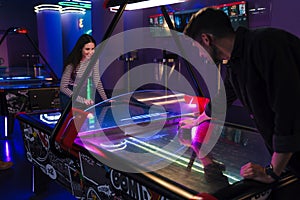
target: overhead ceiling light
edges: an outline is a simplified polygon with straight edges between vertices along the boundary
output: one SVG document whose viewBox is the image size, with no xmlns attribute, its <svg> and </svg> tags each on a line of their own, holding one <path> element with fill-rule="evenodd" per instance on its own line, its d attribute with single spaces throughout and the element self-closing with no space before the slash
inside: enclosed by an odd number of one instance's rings
<svg viewBox="0 0 300 200">
<path fill-rule="evenodd" d="M 89 0 L 73 0 L 73 2 L 77 2 L 82 3 L 91 4 L 91 1 Z"/>
<path fill-rule="evenodd" d="M 61 11 L 62 7 L 58 5 L 50 4 L 42 4 L 34 7 L 34 11 L 37 13 L 44 10 L 60 11 Z"/>
<path fill-rule="evenodd" d="M 64 7 L 66 8 L 62 8 L 61 13 L 61 14 L 70 13 L 78 13 L 85 14 L 86 10 L 87 9 L 75 7 Z"/>
<path fill-rule="evenodd" d="M 91 1 L 75 0 L 71 1 L 64 1 L 58 2 L 59 5 L 69 7 L 76 7 L 80 8 L 91 9 L 92 5 L 91 6 Z"/>
<path fill-rule="evenodd" d="M 169 1 L 163 0 L 146 0 L 138 2 L 134 3 L 131 3 L 126 6 L 125 10 L 134 10 L 148 8 L 160 6 L 166 5 L 170 5 L 173 4 L 180 3 L 188 1 L 189 0 L 167 0 Z M 111 12 L 112 11 L 120 9 L 119 8 L 119 6 L 113 6 L 115 7 L 110 7 Z"/>
</svg>

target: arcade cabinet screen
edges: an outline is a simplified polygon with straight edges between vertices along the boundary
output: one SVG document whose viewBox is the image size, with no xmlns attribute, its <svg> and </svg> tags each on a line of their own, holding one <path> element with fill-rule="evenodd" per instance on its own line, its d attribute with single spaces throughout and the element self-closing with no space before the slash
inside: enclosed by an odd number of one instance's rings
<svg viewBox="0 0 300 200">
<path fill-rule="evenodd" d="M 153 15 L 149 16 L 149 22 L 151 34 L 154 37 L 163 37 L 170 36 L 171 34 L 168 27 L 167 23 L 163 15 L 164 14 L 155 14 L 157 15 Z M 174 17 L 173 13 L 168 13 L 169 16 L 173 24 L 174 24 Z M 155 29 L 152 29 L 152 27 L 155 27 Z"/>
<path fill-rule="evenodd" d="M 229 16 L 233 27 L 236 30 L 239 26 L 248 27 L 247 7 L 245 6 L 247 6 L 245 1 L 240 1 L 242 2 L 235 2 L 213 6 L 211 6 L 212 8 L 221 9 Z M 175 12 L 174 14 L 175 28 L 177 31 L 182 32 L 189 21 L 192 15 L 198 11 L 200 9 L 195 9 L 197 10 L 191 10 Z"/>
</svg>

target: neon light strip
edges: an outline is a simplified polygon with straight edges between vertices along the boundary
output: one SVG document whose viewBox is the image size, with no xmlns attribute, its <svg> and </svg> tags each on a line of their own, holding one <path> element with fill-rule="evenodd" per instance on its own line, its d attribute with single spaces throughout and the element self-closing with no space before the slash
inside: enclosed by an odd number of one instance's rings
<svg viewBox="0 0 300 200">
<path fill-rule="evenodd" d="M 161 105 L 172 104 L 180 102 L 185 102 L 185 100 L 184 99 L 181 99 L 177 100 L 172 100 L 159 102 L 155 102 L 152 104 L 157 105 Z"/>
<path fill-rule="evenodd" d="M 117 12 L 117 8 L 113 7 L 110 7 L 109 10 L 111 12 Z"/>
<path fill-rule="evenodd" d="M 91 78 L 88 78 L 87 87 L 87 97 L 85 97 L 89 100 L 93 99 L 92 98 L 92 82 Z M 93 116 L 88 118 L 89 124 L 90 127 L 94 125 L 95 123 L 95 117 Z"/>
<path fill-rule="evenodd" d="M 58 2 L 58 4 L 62 6 L 73 7 L 80 8 L 91 9 L 91 3 L 89 2 L 90 3 L 78 2 L 67 2 L 63 1 L 65 2 Z"/>
<path fill-rule="evenodd" d="M 159 113 L 147 114 L 135 116 L 128 118 L 124 118 L 119 121 L 135 120 L 140 119 L 144 119 L 148 118 L 155 117 L 168 114 L 168 112 L 162 112 L 164 113 Z"/>
<path fill-rule="evenodd" d="M 163 96 L 158 97 L 146 98 L 137 99 L 137 100 L 142 102 L 146 101 L 150 101 L 162 99 L 170 98 L 177 97 L 181 97 L 185 95 L 186 94 L 177 94 L 173 95 L 169 95 Z"/>
<path fill-rule="evenodd" d="M 40 114 L 43 115 L 44 118 L 52 121 L 57 120 L 60 118 L 61 114 L 62 113 L 58 113 L 55 115 L 50 115 L 46 113 L 44 114 Z"/>
<path fill-rule="evenodd" d="M 148 8 L 160 6 L 165 5 L 169 5 L 173 4 L 180 3 L 187 1 L 188 0 L 170 0 L 166 1 L 158 0 L 146 0 L 148 1 L 144 1 L 135 3 L 128 4 L 125 9 L 126 10 L 134 10 Z M 111 7 L 114 9 L 119 9 L 119 6 L 114 6 L 116 7 Z"/>
<path fill-rule="evenodd" d="M 86 34 L 91 34 L 92 32 L 92 30 L 88 30 L 87 32 L 86 30 Z"/>
<path fill-rule="evenodd" d="M 118 144 L 101 144 L 99 145 L 105 148 L 118 148 L 127 144 L 125 143 L 128 141 L 125 140 L 123 141 Z"/>
<path fill-rule="evenodd" d="M 178 161 L 180 160 L 173 159 L 170 157 L 166 155 L 161 154 L 154 150 L 149 149 L 146 147 L 133 142 L 127 141 L 129 143 L 141 149 L 148 151 L 148 152 L 163 158 L 170 161 L 178 164 L 182 166 L 186 167 L 188 162 L 186 163 Z M 195 168 L 193 166 L 193 170 L 199 172 L 203 174 L 205 172 L 202 170 L 203 168 L 202 166 L 202 169 Z M 177 159 L 179 159 L 182 157 L 177 156 Z"/>
<path fill-rule="evenodd" d="M 89 79 L 86 81 L 88 81 L 87 86 L 87 99 L 91 99 L 91 97 L 92 83 L 91 78 L 87 78 Z"/>
<path fill-rule="evenodd" d="M 111 152 L 119 151 L 124 150 L 127 146 L 127 144 L 126 144 L 122 147 L 114 149 L 109 149 L 111 150 L 105 149 Z"/>
<path fill-rule="evenodd" d="M 241 1 L 239 2 L 235 2 L 224 4 L 218 5 L 216 6 L 212 6 L 215 7 L 220 8 L 225 7 L 229 7 L 234 5 L 245 4 L 247 3 L 245 1 Z"/>
<path fill-rule="evenodd" d="M 132 137 L 131 137 L 127 139 L 130 139 L 134 141 L 142 144 L 149 148 L 151 148 L 155 150 L 156 151 L 158 151 L 169 156 L 168 158 L 173 157 L 174 157 L 175 160 L 179 159 L 183 161 L 183 162 L 187 162 L 188 164 L 189 160 L 189 159 L 182 157 L 178 155 L 172 153 L 168 151 L 166 151 L 161 148 L 159 148 L 155 146 L 142 141 Z M 198 163 L 195 165 L 203 169 L 203 165 L 199 163 Z M 159 155 L 161 155 L 160 153 Z"/>
<path fill-rule="evenodd" d="M 183 157 L 179 157 L 178 155 L 165 151 L 161 151 L 163 152 L 165 152 L 167 155 L 175 157 L 175 160 L 167 156 L 163 156 L 162 154 L 157 153 L 157 151 L 160 151 L 163 149 L 158 148 L 155 146 L 150 145 L 141 141 L 139 142 L 142 143 L 146 146 L 149 146 L 156 150 L 156 151 L 154 151 L 142 146 L 135 143 L 132 143 L 132 144 L 141 148 L 149 152 L 164 158 L 168 160 L 176 163 L 182 166 L 186 167 L 189 162 L 189 159 Z M 203 165 L 199 163 L 195 162 L 193 165 L 192 169 L 195 171 L 202 173 L 204 173 L 203 169 Z M 227 177 L 231 179 L 235 182 L 240 180 L 233 176 L 232 176 L 225 172 L 223 172 Z M 201 168 L 202 169 L 198 169 L 194 167 L 197 166 Z M 234 182 L 230 181 L 230 185 L 231 184 Z M 182 162 L 178 161 L 181 160 L 182 160 Z M 129 141 L 126 142 L 130 143 Z M 134 138 L 129 138 L 132 139 Z"/>
<path fill-rule="evenodd" d="M 58 11 L 60 12 L 62 8 L 61 6 L 52 4 L 42 4 L 34 7 L 34 11 L 37 13 L 41 11 L 47 10 Z"/>
<path fill-rule="evenodd" d="M 9 136 L 8 135 L 8 129 L 7 116 L 5 116 L 4 119 L 5 133 L 5 137 Z"/>
<path fill-rule="evenodd" d="M 23 76 L 25 77 L 9 77 L 6 79 L 17 80 L 27 80 L 31 78 L 32 77 L 27 77 Z"/>
<path fill-rule="evenodd" d="M 40 114 L 40 120 L 45 123 L 50 124 L 56 124 L 57 122 L 57 120 L 53 121 L 48 120 L 47 117 L 46 117 L 42 114 Z"/>
<path fill-rule="evenodd" d="M 10 160 L 10 154 L 9 150 L 8 141 L 5 142 L 6 156 L 7 160 Z"/>
<path fill-rule="evenodd" d="M 63 8 L 61 10 L 61 14 L 70 13 L 78 13 L 85 14 L 86 9 L 82 8 L 68 7 Z"/>
<path fill-rule="evenodd" d="M 131 142 L 127 140 L 127 143 L 130 143 L 139 147 L 149 152 L 164 158 L 168 160 L 176 163 L 183 166 L 187 166 L 190 160 L 186 158 L 179 156 L 170 152 L 164 150 L 153 145 L 151 145 L 135 138 L 131 137 L 127 139 L 129 139 L 133 140 L 136 142 L 138 142 L 146 146 L 146 147 L 142 147 L 142 146 L 135 143 Z M 203 169 L 203 165 L 199 163 L 195 162 L 193 165 L 192 169 L 201 173 L 204 173 Z M 237 178 L 233 176 L 232 176 L 225 172 L 223 172 L 226 176 L 235 182 L 238 181 L 240 181 L 241 180 Z M 160 152 L 166 154 L 166 156 L 162 156 L 164 155 L 157 153 Z M 200 168 L 202 169 L 198 169 L 193 166 L 201 167 Z M 147 148 L 148 147 L 153 149 L 155 150 L 151 150 Z M 171 157 L 174 157 L 174 159 L 171 159 Z M 179 160 L 183 161 L 181 162 L 177 161 Z M 234 183 L 230 181 L 230 184 Z M 184 162 L 186 163 L 183 163 Z"/>
<path fill-rule="evenodd" d="M 32 188 L 31 188 L 33 193 L 38 192 L 34 190 L 35 186 L 35 181 L 36 183 L 35 179 L 35 175 L 34 177 L 35 171 L 34 172 L 35 168 L 33 164 L 32 166 L 32 174 L 31 172 L 32 176 L 32 179 L 31 177 L 32 181 Z"/>
<path fill-rule="evenodd" d="M 73 2 L 77 2 L 82 3 L 91 4 L 91 1 L 79 0 L 73 0 Z"/>
</svg>

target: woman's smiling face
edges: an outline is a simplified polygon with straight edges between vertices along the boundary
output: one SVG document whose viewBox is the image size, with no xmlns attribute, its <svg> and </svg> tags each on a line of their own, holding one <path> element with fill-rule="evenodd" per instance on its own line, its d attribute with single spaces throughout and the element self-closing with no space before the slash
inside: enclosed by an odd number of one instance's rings
<svg viewBox="0 0 300 200">
<path fill-rule="evenodd" d="M 92 42 L 85 44 L 83 48 L 82 49 L 82 60 L 89 59 L 91 58 L 95 51 L 95 44 Z"/>
</svg>

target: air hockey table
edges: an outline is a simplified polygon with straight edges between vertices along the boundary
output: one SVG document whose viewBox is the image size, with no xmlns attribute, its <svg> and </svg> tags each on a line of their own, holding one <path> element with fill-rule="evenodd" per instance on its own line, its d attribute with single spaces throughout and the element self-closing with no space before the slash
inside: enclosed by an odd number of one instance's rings
<svg viewBox="0 0 300 200">
<path fill-rule="evenodd" d="M 56 81 L 50 80 L 45 79 L 47 78 L 41 77 L 39 78 L 27 76 L 4 76 L 0 78 L 0 116 L 5 117 L 4 124 L 0 126 L 4 127 L 4 137 L 7 137 L 13 131 L 15 115 L 19 112 L 31 112 L 35 110 L 60 109 L 59 94 L 59 85 Z"/>
<path fill-rule="evenodd" d="M 13 131 L 14 126 L 15 114 L 19 112 L 30 112 L 36 110 L 59 109 L 60 105 L 59 98 L 59 79 L 45 58 L 29 35 L 26 28 L 10 27 L 5 31 L 0 39 L 0 47 L 3 41 L 4 42 L 6 37 L 10 37 L 10 35 L 21 35 L 25 40 L 29 42 L 26 48 L 28 48 L 28 52 L 32 52 L 34 54 L 28 54 L 18 55 L 17 51 L 11 51 L 17 53 L 11 57 L 17 58 L 22 57 L 24 64 L 14 64 L 6 62 L 1 63 L 0 70 L 0 117 L 4 118 L 4 124 L 1 124 L 1 136 L 4 131 L 4 137 L 8 137 Z M 12 47 L 17 47 L 17 45 Z"/>
<path fill-rule="evenodd" d="M 44 190 L 49 181 L 56 181 L 71 192 L 74 196 L 80 199 L 178 199 L 267 199 L 271 192 L 281 191 L 290 186 L 299 187 L 299 182 L 297 178 L 288 172 L 283 175 L 279 182 L 272 184 L 264 184 L 249 180 L 243 180 L 239 173 L 240 167 L 250 161 L 263 165 L 267 165 L 270 159 L 269 153 L 265 148 L 263 141 L 255 129 L 208 120 L 190 129 L 182 129 L 179 124 L 181 120 L 192 118 L 201 113 L 208 102 L 206 98 L 197 98 L 180 93 L 153 90 L 123 94 L 109 102 L 103 102 L 84 110 L 73 108 L 64 121 L 63 125 L 55 136 L 51 135 L 58 119 L 62 116 L 57 110 L 47 112 L 21 113 L 17 115 L 23 135 L 27 158 L 33 165 L 33 173 L 34 192 L 38 193 Z M 220 133 L 208 154 L 201 155 L 199 143 L 203 145 L 212 140 L 218 131 Z M 204 158 L 209 158 L 213 165 L 204 165 Z"/>
</svg>

